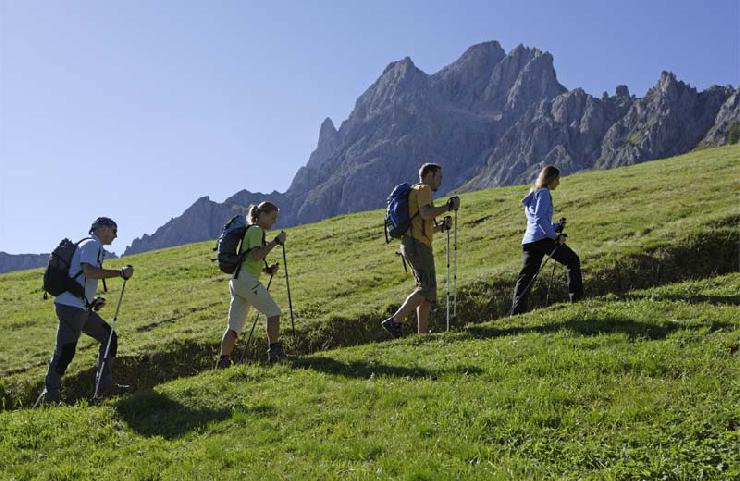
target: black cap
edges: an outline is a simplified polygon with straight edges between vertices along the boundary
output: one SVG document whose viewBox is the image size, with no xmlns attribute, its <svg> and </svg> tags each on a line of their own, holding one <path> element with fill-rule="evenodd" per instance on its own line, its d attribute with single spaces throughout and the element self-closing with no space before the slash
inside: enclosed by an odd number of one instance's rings
<svg viewBox="0 0 740 481">
<path fill-rule="evenodd" d="M 94 230 L 100 227 L 112 227 L 117 228 L 117 224 L 111 219 L 107 217 L 98 217 L 93 223 L 88 233 L 93 234 Z"/>
</svg>

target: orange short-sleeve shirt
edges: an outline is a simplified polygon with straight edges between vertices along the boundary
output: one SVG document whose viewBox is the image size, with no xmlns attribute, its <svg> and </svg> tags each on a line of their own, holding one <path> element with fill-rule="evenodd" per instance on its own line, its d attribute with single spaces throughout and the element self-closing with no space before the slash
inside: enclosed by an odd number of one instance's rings
<svg viewBox="0 0 740 481">
<path fill-rule="evenodd" d="M 418 214 L 420 207 L 428 205 L 433 206 L 432 192 L 431 186 L 424 184 L 415 184 L 409 194 L 409 216 L 413 218 L 411 227 L 406 234 L 430 247 L 432 246 L 434 223 L 433 218 L 425 220 Z"/>
</svg>

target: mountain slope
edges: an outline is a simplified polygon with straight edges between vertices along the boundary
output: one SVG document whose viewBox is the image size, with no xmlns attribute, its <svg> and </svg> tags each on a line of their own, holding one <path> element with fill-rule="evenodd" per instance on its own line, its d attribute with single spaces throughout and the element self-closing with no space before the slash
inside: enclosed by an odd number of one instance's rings
<svg viewBox="0 0 740 481">
<path fill-rule="evenodd" d="M 627 86 L 619 86 L 615 96 L 596 98 L 579 89 L 569 91 L 557 81 L 552 54 L 520 45 L 507 53 L 496 41 L 471 46 L 459 59 L 432 75 L 421 71 L 409 57 L 389 64 L 377 80 L 358 98 L 353 111 L 337 130 L 330 118 L 323 121 L 317 145 L 305 166 L 299 169 L 286 193 L 261 194 L 244 191 L 201 215 L 191 209 L 183 214 L 183 222 L 136 241 L 126 251 L 126 255 L 217 236 L 217 226 L 223 224 L 236 201 L 238 208 L 269 198 L 281 206 L 281 226 L 292 226 L 347 213 L 382 207 L 390 190 L 397 183 L 415 180 L 420 163 L 431 160 L 444 165 L 447 182 L 443 192 L 474 190 L 494 186 L 529 182 L 544 163 L 553 163 L 567 173 L 593 168 L 609 168 L 680 154 L 694 148 L 703 140 L 702 146 L 724 145 L 731 129 L 740 113 L 738 103 L 729 99 L 738 89 L 714 86 L 700 93 L 665 71 L 643 100 L 630 96 Z"/>
<path fill-rule="evenodd" d="M 46 266 L 49 260 L 49 254 L 8 254 L 4 252 L 0 252 L 0 273 L 10 272 L 37 268 Z M 114 253 L 106 251 L 106 259 L 113 259 L 117 257 Z"/>
<path fill-rule="evenodd" d="M 16 255 L 0 252 L 0 273 L 16 271 L 21 270 L 32 269 L 45 266 L 49 258 L 49 254 L 22 254 Z"/>
<path fill-rule="evenodd" d="M 595 171 L 567 176 L 554 194 L 555 216 L 568 216 L 570 244 L 581 256 L 587 296 L 602 295 L 738 270 L 737 207 L 728 200 L 728 193 L 737 192 L 740 175 L 740 146 L 730 146 L 608 171 Z M 384 338 L 378 322 L 399 305 L 414 283 L 395 254 L 396 244 L 384 246 L 380 210 L 338 217 L 288 230 L 287 252 L 298 336 L 292 339 L 283 272 L 272 284 L 272 293 L 285 311 L 283 326 L 287 345 L 301 352 L 313 352 L 334 346 L 363 343 Z M 132 256 L 109 264 L 112 268 L 125 262 L 136 266 L 136 277 L 128 284 L 119 319 L 120 346 L 118 368 L 123 380 L 143 389 L 173 377 L 211 367 L 228 311 L 228 278 L 210 262 L 212 241 Z M 528 191 L 526 186 L 513 186 L 463 194 L 459 222 L 458 282 L 460 319 L 452 321 L 453 327 L 504 316 L 510 306 L 512 286 L 521 264 L 520 242 L 524 224 L 519 199 Z M 41 270 L 0 275 L 0 395 L 10 407 L 34 399 L 56 334 L 52 303 L 43 301 L 40 286 Z M 73 400 L 89 394 L 92 355 L 97 348 L 83 335 L 76 360 L 69 368 L 66 387 Z M 444 238 L 435 240 L 439 293 L 444 300 Z M 264 356 L 264 334 L 261 326 L 247 348 L 250 359 Z M 100 314 L 110 319 L 120 288 L 120 281 L 110 281 L 109 307 Z M 532 305 L 543 304 L 547 278 L 534 285 Z M 432 328 L 438 332 L 444 324 L 443 302 L 434 310 Z M 559 268 L 550 299 L 565 298 Z M 275 251 L 269 261 L 282 261 L 280 251 Z"/>
</svg>

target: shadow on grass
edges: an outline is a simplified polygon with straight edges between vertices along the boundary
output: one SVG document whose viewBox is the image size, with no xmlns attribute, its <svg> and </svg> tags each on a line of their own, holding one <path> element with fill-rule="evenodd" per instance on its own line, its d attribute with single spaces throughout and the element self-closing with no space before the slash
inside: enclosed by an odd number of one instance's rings
<svg viewBox="0 0 740 481">
<path fill-rule="evenodd" d="M 115 358 L 113 373 L 116 382 L 132 386 L 132 391 L 144 391 L 164 382 L 177 378 L 193 376 L 213 368 L 220 346 L 201 344 L 193 341 L 171 342 L 167 350 L 144 355 L 122 356 Z M 96 365 L 95 360 L 86 353 L 80 353 L 75 358 L 74 363 L 88 363 L 89 367 L 64 377 L 62 387 L 64 402 L 72 405 L 79 400 L 91 400 L 95 387 Z M 11 387 L 16 392 L 11 395 L 6 393 L 5 410 L 31 406 L 43 388 L 43 375 L 23 385 Z M 0 395 L 3 388 L 0 384 Z"/>
<path fill-rule="evenodd" d="M 195 408 L 187 406 L 168 396 L 154 391 L 150 390 L 135 393 L 118 401 L 115 405 L 116 412 L 126 424 L 138 434 L 149 437 L 156 436 L 161 436 L 166 439 L 174 439 L 194 430 L 202 428 L 215 421 L 221 421 L 230 417 L 233 410 L 225 408 L 215 409 L 204 407 Z M 258 406 L 247 410 L 251 413 L 263 416 L 274 414 L 274 408 L 267 406 Z"/>
<path fill-rule="evenodd" d="M 628 335 L 630 340 L 642 339 L 663 340 L 671 333 L 681 330 L 698 330 L 706 327 L 711 331 L 716 331 L 722 329 L 733 329 L 734 325 L 723 322 L 713 322 L 709 324 L 695 324 L 687 325 L 682 323 L 674 322 L 659 325 L 624 319 L 615 318 L 604 320 L 575 320 L 530 326 L 516 326 L 500 328 L 488 326 L 472 326 L 467 329 L 467 333 L 474 338 L 490 338 L 533 333 L 542 334 L 553 333 L 566 330 L 585 336 L 616 333 L 624 333 Z"/>
<path fill-rule="evenodd" d="M 357 361 L 343 362 L 330 357 L 315 357 L 297 358 L 291 362 L 291 367 L 309 369 L 319 372 L 332 374 L 354 379 L 368 379 L 372 377 L 391 377 L 415 379 L 426 379 L 435 380 L 442 376 L 449 374 L 479 374 L 483 372 L 480 368 L 473 366 L 465 366 L 444 370 L 430 370 L 418 367 L 395 366 L 369 361 Z"/>
<path fill-rule="evenodd" d="M 653 295 L 628 295 L 624 297 L 628 299 L 647 300 L 678 302 L 685 302 L 691 304 L 703 304 L 705 303 L 717 306 L 740 306 L 740 295 L 732 296 L 706 295 L 698 295 L 684 296 L 668 294 L 657 294 Z"/>
</svg>

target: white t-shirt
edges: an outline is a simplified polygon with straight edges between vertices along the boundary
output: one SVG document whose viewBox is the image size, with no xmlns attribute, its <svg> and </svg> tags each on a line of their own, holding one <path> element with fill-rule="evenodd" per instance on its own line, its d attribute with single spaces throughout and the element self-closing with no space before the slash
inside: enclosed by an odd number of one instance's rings
<svg viewBox="0 0 740 481">
<path fill-rule="evenodd" d="M 72 258 L 68 275 L 84 287 L 85 292 L 85 296 L 90 303 L 95 296 L 98 286 L 98 279 L 87 279 L 82 272 L 82 264 L 87 263 L 94 267 L 101 268 L 105 253 L 101 242 L 93 233 L 90 239 L 84 241 L 79 244 Z M 65 292 L 55 298 L 55 303 L 58 304 L 82 309 L 86 308 L 85 303 L 82 299 L 68 292 Z"/>
</svg>

